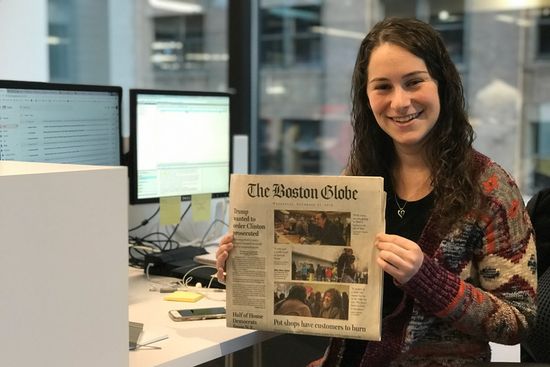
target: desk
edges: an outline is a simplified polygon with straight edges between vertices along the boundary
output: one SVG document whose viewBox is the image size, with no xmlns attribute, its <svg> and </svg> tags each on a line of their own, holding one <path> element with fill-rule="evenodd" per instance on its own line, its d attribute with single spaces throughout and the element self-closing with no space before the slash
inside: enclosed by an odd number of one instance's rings
<svg viewBox="0 0 550 367">
<path fill-rule="evenodd" d="M 153 344 L 163 349 L 151 349 L 145 348 L 129 352 L 129 367 L 150 367 L 154 366 L 171 367 L 186 367 L 193 366 L 219 358 L 248 347 L 253 346 L 279 334 L 245 329 L 227 328 L 225 319 L 178 322 L 172 321 L 167 314 L 170 309 L 199 308 L 217 306 L 225 306 L 225 302 L 212 300 L 204 298 L 195 303 L 175 302 L 163 301 L 165 294 L 149 291 L 152 285 L 146 278 L 142 270 L 129 267 L 129 320 L 144 323 L 144 340 L 158 336 L 166 335 L 170 338 Z M 174 278 L 155 277 L 154 279 L 174 280 Z"/>
</svg>

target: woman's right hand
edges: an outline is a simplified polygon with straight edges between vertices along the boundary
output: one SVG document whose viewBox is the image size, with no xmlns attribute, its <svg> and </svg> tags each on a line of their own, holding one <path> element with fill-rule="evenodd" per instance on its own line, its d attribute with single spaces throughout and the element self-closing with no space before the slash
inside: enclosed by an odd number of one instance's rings
<svg viewBox="0 0 550 367">
<path fill-rule="evenodd" d="M 216 252 L 216 257 L 217 279 L 222 282 L 225 281 L 225 263 L 228 257 L 229 252 L 233 249 L 233 232 L 229 232 L 221 238 L 220 241 L 218 250 Z"/>
</svg>

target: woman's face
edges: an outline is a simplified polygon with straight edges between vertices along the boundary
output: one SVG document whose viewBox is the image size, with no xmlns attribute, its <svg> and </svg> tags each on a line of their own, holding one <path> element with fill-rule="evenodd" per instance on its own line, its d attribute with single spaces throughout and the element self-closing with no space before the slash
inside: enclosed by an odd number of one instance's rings
<svg viewBox="0 0 550 367">
<path fill-rule="evenodd" d="M 437 82 L 431 78 L 424 61 L 403 48 L 389 43 L 384 43 L 373 50 L 367 70 L 367 93 L 371 108 L 378 124 L 392 139 L 397 150 L 410 150 L 422 147 L 422 142 L 436 123 L 440 113 L 440 103 Z"/>
</svg>

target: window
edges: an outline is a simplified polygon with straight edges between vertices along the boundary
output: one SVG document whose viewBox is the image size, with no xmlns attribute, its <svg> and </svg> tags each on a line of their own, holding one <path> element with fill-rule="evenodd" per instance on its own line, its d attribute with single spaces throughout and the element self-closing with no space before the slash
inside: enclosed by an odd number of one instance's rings
<svg viewBox="0 0 550 367">
<path fill-rule="evenodd" d="M 439 31 L 447 47 L 448 52 L 455 63 L 459 64 L 463 63 L 464 49 L 464 29 L 464 18 L 462 13 L 451 14 L 444 10 L 443 10 L 436 14 L 432 14 L 430 17 L 430 24 Z"/>
<path fill-rule="evenodd" d="M 107 0 L 88 1 L 48 0 L 48 42 L 50 81 L 68 83 L 109 84 L 109 64 L 110 60 L 108 2 Z"/>
<path fill-rule="evenodd" d="M 50 23 L 48 27 L 49 41 L 49 54 L 50 76 L 51 80 L 60 82 L 71 80 L 70 69 L 70 62 L 68 41 L 69 32 L 67 24 L 60 24 Z"/>
<path fill-rule="evenodd" d="M 399 0 L 383 0 L 385 16 L 413 17 L 429 22 L 433 27 L 439 31 L 454 62 L 460 65 L 464 60 L 464 1 L 440 0 L 417 0 L 404 2 Z"/>
<path fill-rule="evenodd" d="M 317 5 L 305 5 L 301 6 L 283 6 L 262 8 L 260 18 L 261 49 L 260 60 L 264 66 L 271 66 L 286 67 L 296 65 L 319 65 L 321 61 L 321 39 L 320 34 L 315 32 L 316 27 L 320 26 L 321 7 Z"/>
<path fill-rule="evenodd" d="M 538 58 L 543 59 L 550 59 L 550 8 L 545 8 L 541 10 L 538 22 L 538 37 L 537 52 Z"/>
<path fill-rule="evenodd" d="M 157 17 L 153 19 L 154 23 L 154 40 L 152 46 L 152 54 L 151 59 L 153 66 L 156 71 L 175 71 L 185 69 L 201 68 L 205 60 L 204 55 L 203 15 L 189 15 L 187 16 L 175 16 Z"/>
</svg>

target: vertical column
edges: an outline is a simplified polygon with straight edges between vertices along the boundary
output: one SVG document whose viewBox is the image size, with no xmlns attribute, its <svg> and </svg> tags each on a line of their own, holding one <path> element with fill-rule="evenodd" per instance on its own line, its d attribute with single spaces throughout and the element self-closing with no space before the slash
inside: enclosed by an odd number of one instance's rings
<svg viewBox="0 0 550 367">
<path fill-rule="evenodd" d="M 37 81 L 48 81 L 49 77 L 48 46 L 48 27 L 47 0 L 24 1 L 16 0 L 0 0 L 0 12 L 1 16 L 0 29 L 0 71 L 0 79 L 17 79 Z"/>
<path fill-rule="evenodd" d="M 257 147 L 258 141 L 257 137 L 258 111 L 258 87 L 257 82 L 259 78 L 257 48 L 258 50 L 258 0 L 245 0 L 241 1 L 228 1 L 229 56 L 229 90 L 233 92 L 231 114 L 231 132 L 232 136 L 236 134 L 249 135 L 249 147 Z M 256 172 L 257 164 L 256 154 L 250 154 L 250 166 L 251 172 Z"/>
</svg>

